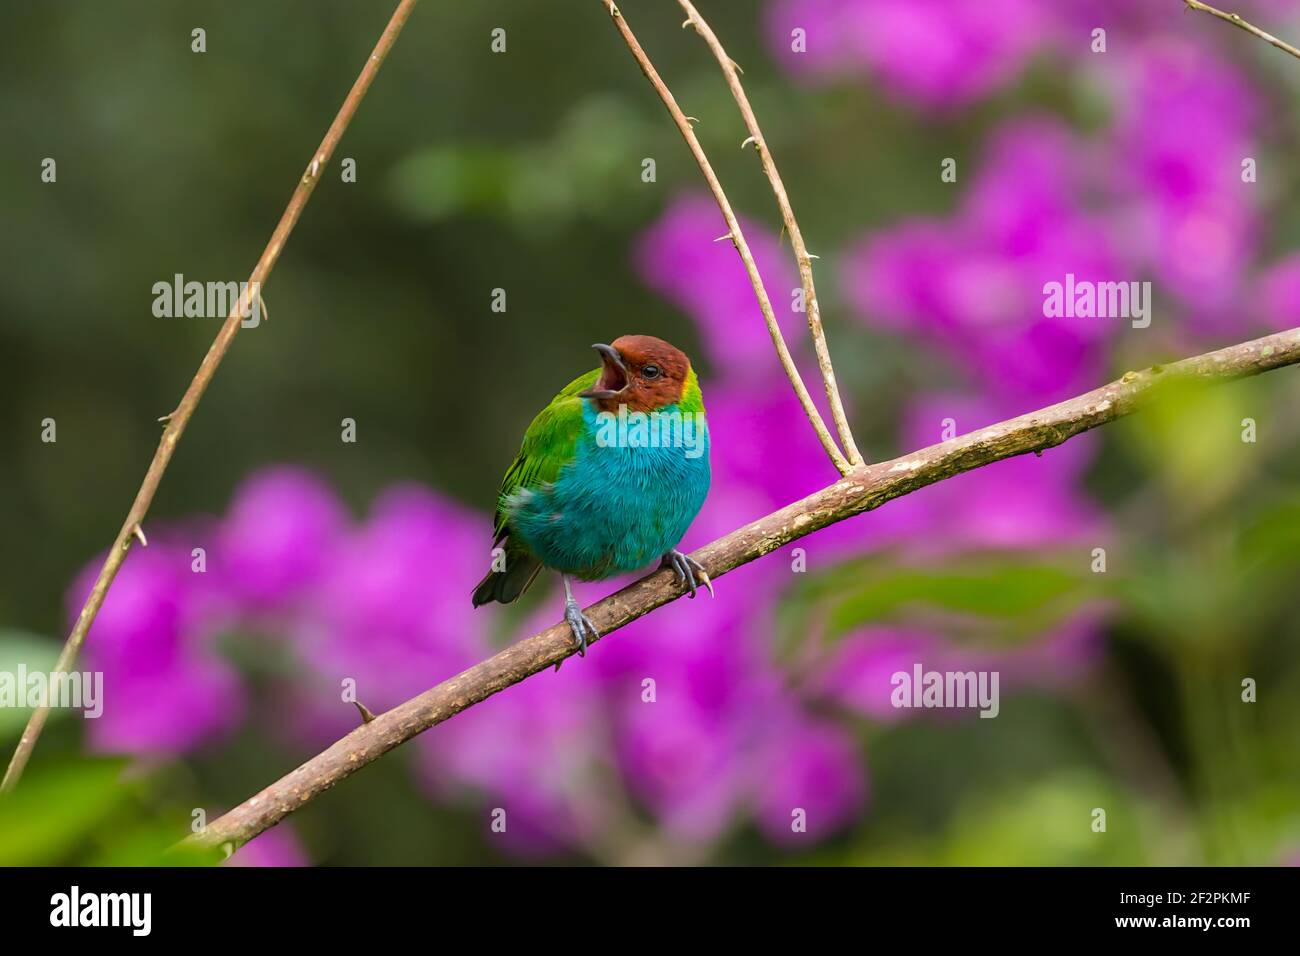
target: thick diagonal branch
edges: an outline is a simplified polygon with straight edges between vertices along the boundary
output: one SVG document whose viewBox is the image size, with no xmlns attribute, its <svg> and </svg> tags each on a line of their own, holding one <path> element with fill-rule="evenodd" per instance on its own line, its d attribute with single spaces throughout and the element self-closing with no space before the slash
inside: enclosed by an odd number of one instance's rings
<svg viewBox="0 0 1300 956">
<path fill-rule="evenodd" d="M 812 270 L 812 257 L 808 252 L 799 226 L 775 162 L 740 80 L 738 67 L 728 55 L 712 29 L 689 0 L 678 0 L 688 17 L 685 25 L 692 25 L 704 40 L 720 66 L 750 135 L 747 143 L 751 141 L 774 193 L 796 260 L 801 281 L 808 324 L 832 417 L 841 444 L 850 462 L 855 465 L 863 462 L 845 413 L 822 323 Z"/>
<path fill-rule="evenodd" d="M 811 425 L 826 452 L 841 474 L 846 474 L 852 466 L 831 435 L 812 399 L 784 340 L 758 268 L 729 201 L 694 131 L 689 117 L 685 115 L 632 32 L 613 0 L 601 0 L 642 71 L 664 104 L 696 161 L 721 211 L 729 231 L 728 236 L 739 253 L 752 285 L 764 320 L 781 364 Z"/>
<path fill-rule="evenodd" d="M 73 666 L 89 631 L 134 540 L 145 541 L 141 527 L 180 438 L 248 312 L 270 274 L 328 162 L 418 0 L 401 0 L 297 185 L 269 241 L 254 267 L 245 291 L 231 309 L 177 407 L 165 418 L 166 424 L 160 443 L 126 518 L 111 548 L 55 665 L 55 672 L 66 672 Z M 49 706 L 38 707 L 30 717 L 0 785 L 0 793 L 15 788 L 49 716 Z"/>
<path fill-rule="evenodd" d="M 693 553 L 715 579 L 790 542 L 926 486 L 1001 460 L 1054 447 L 1074 436 L 1133 412 L 1164 382 L 1178 379 L 1220 383 L 1300 362 L 1300 328 L 1173 363 L 1127 374 L 1106 386 L 1064 402 L 984 428 L 883 463 L 860 466 L 829 487 L 743 527 Z M 237 848 L 370 762 L 418 734 L 501 691 L 564 660 L 575 652 L 568 624 L 560 623 L 516 644 L 364 724 L 186 841 L 200 846 Z M 648 575 L 585 610 L 603 636 L 681 596 L 683 591 L 669 570 Z"/>
</svg>

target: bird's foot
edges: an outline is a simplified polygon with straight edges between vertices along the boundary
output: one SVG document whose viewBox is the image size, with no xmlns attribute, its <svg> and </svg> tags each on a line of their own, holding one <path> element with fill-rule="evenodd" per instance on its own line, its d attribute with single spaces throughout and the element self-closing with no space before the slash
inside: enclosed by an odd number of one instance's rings
<svg viewBox="0 0 1300 956">
<path fill-rule="evenodd" d="M 588 640 L 595 641 L 600 636 L 593 622 L 583 612 L 578 603 L 572 600 L 565 603 L 565 620 L 571 627 L 578 649 L 579 656 L 585 657 Z"/>
<path fill-rule="evenodd" d="M 689 596 L 693 599 L 696 595 L 698 586 L 703 585 L 708 591 L 711 597 L 715 596 L 713 587 L 709 576 L 702 565 L 692 557 L 674 549 L 664 555 L 660 567 L 671 568 L 675 573 L 679 583 L 686 584 L 689 588 Z"/>
</svg>

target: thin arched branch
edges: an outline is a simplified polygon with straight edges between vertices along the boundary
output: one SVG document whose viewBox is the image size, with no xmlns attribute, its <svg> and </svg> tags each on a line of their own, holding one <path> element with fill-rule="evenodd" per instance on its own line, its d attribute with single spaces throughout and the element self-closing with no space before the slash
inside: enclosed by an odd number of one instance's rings
<svg viewBox="0 0 1300 956">
<path fill-rule="evenodd" d="M 628 25 L 613 0 L 601 0 L 637 63 L 664 104 L 697 163 L 721 211 L 729 232 L 724 238 L 729 238 L 739 253 L 755 293 L 761 313 L 783 369 L 793 388 L 802 408 L 824 449 L 841 474 L 846 474 L 852 466 L 833 438 L 812 399 L 785 342 L 767 292 L 753 256 L 729 201 L 695 133 L 690 119 L 679 107 L 672 93 L 660 76 Z"/>
<path fill-rule="evenodd" d="M 851 464 L 861 464 L 863 459 L 852 433 L 842 401 L 822 323 L 812 268 L 812 255 L 808 252 L 797 220 L 775 162 L 741 82 L 738 69 L 709 25 L 689 0 L 678 0 L 688 18 L 684 26 L 691 25 L 706 43 L 719 65 L 749 133 L 746 143 L 753 145 L 774 194 L 794 253 L 800 277 L 807 320 L 834 425 L 841 444 Z"/>
</svg>

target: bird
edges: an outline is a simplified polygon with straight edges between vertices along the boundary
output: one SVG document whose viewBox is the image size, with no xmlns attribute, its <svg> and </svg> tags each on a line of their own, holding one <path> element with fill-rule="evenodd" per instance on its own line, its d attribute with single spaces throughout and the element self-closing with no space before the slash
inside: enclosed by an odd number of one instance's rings
<svg viewBox="0 0 1300 956">
<path fill-rule="evenodd" d="M 497 498 L 492 567 L 473 592 L 474 608 L 495 601 L 507 605 L 523 595 L 545 567 L 559 572 L 565 592 L 564 619 L 571 629 L 580 657 L 600 634 L 574 598 L 572 580 L 594 581 L 644 568 L 655 561 L 672 570 L 694 599 L 701 585 L 713 596 L 713 585 L 702 565 L 677 547 L 706 500 L 711 479 L 707 420 L 698 378 L 686 354 L 667 342 L 651 335 L 623 335 L 609 344 L 594 344 L 602 365 L 575 378 L 535 417 L 526 431 L 518 454 L 504 476 Z"/>
</svg>

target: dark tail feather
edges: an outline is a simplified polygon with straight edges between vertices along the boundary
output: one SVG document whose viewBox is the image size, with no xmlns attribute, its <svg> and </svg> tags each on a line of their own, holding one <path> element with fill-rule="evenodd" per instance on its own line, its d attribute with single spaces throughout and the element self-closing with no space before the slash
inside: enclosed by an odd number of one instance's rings
<svg viewBox="0 0 1300 956">
<path fill-rule="evenodd" d="M 473 591 L 473 603 L 475 607 L 494 601 L 506 604 L 513 602 L 530 586 L 542 569 L 542 564 L 537 558 L 529 554 L 513 552 L 507 549 L 506 571 L 490 571 Z"/>
</svg>

